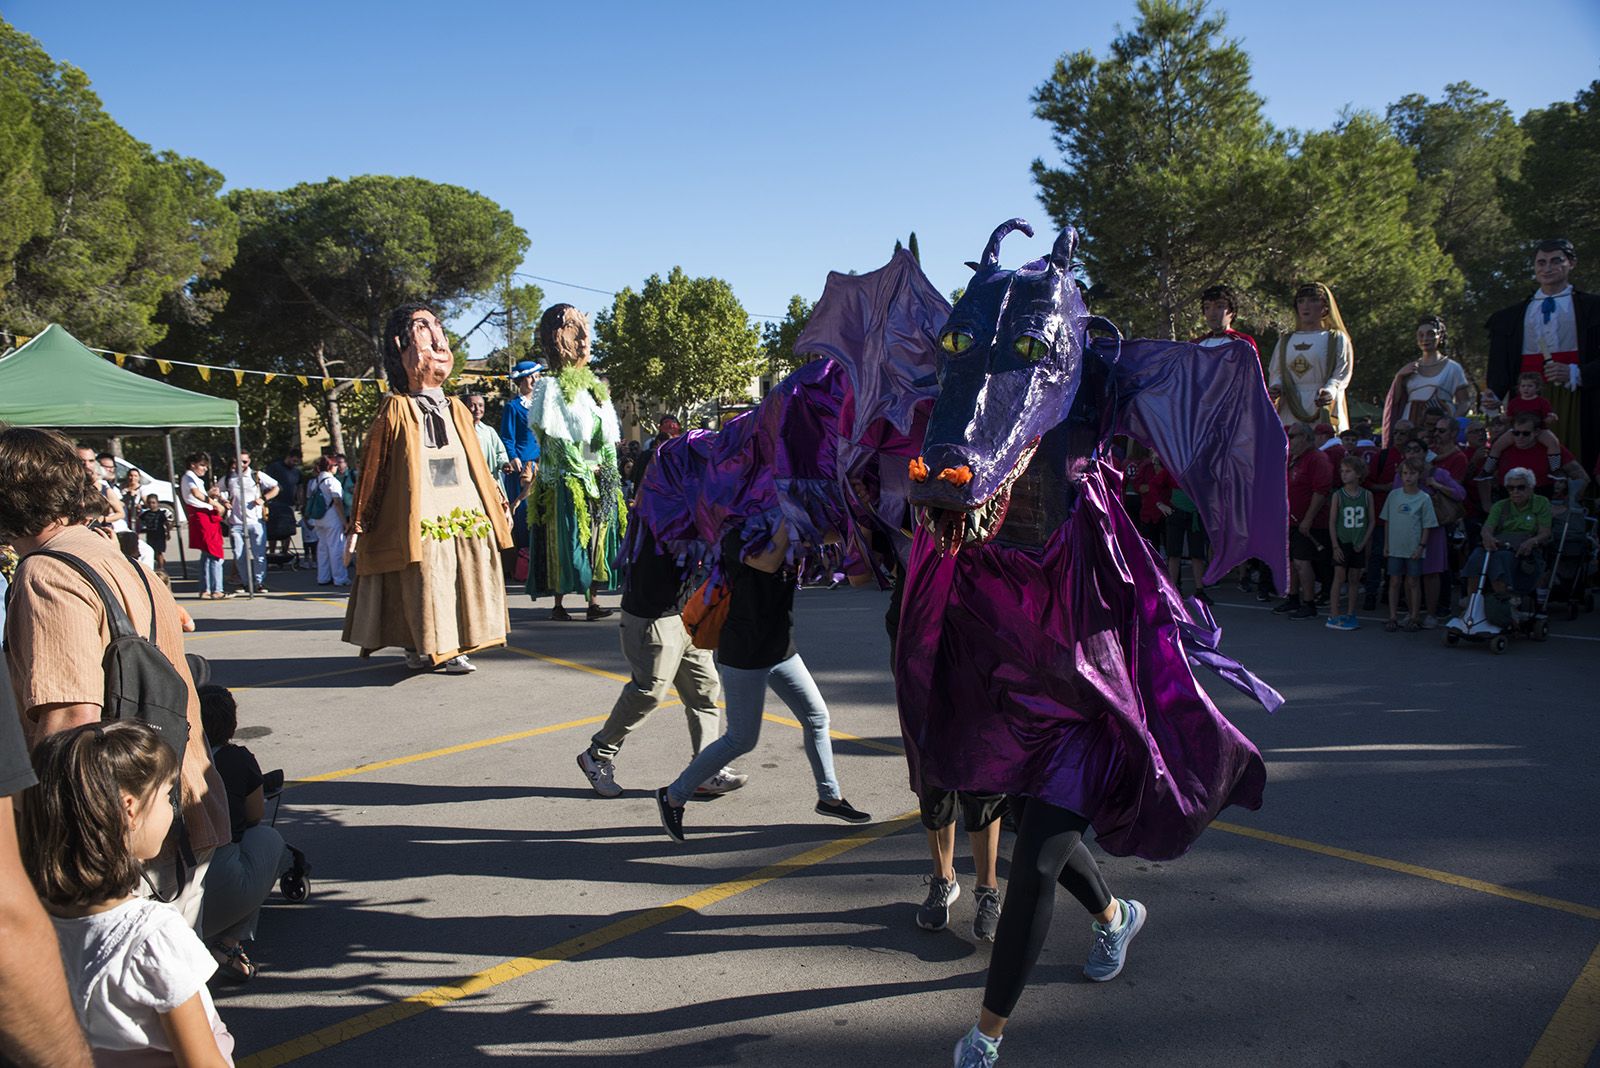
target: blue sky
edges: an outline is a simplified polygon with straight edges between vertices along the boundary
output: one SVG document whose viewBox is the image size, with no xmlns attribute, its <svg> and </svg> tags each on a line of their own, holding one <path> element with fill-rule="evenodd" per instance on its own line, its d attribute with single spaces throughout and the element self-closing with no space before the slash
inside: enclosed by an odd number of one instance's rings
<svg viewBox="0 0 1600 1068">
<path fill-rule="evenodd" d="M 1051 237 L 1027 169 L 1034 157 L 1051 155 L 1048 127 L 1033 117 L 1028 98 L 1063 51 L 1105 51 L 1119 24 L 1133 24 L 1134 4 L 1017 0 L 1002 4 L 815 2 L 798 7 L 747 3 L 372 3 L 359 0 L 257 4 L 12 0 L 0 15 L 39 40 L 54 57 L 84 68 L 113 116 L 144 142 L 204 159 L 235 186 L 273 187 L 364 173 L 414 174 L 479 190 L 511 210 L 532 241 L 524 272 L 611 291 L 674 267 L 727 279 L 750 313 L 779 316 L 794 292 L 815 299 L 829 270 L 869 270 L 885 262 L 896 238 L 917 231 L 925 268 L 942 291 L 960 285 L 993 225 L 1016 214 L 1034 220 L 1040 235 L 1007 243 L 1007 263 L 1045 250 Z M 1254 84 L 1279 126 L 1325 128 L 1345 106 L 1378 110 L 1409 91 L 1436 97 L 1447 83 L 1467 79 L 1521 112 L 1571 97 L 1600 74 L 1600 7 L 1587 0 L 1547 0 L 1537 22 L 1488 1 L 1300 3 L 1241 1 L 1219 5 L 1251 55 Z M 548 297 L 598 311 L 610 298 L 541 281 Z"/>
</svg>

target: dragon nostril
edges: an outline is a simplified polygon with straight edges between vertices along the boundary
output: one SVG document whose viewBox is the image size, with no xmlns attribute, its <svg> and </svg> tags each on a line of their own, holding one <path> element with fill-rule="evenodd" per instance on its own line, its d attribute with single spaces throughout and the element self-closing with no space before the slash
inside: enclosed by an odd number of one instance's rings
<svg viewBox="0 0 1600 1068">
<path fill-rule="evenodd" d="M 943 469 L 938 476 L 938 479 L 957 487 L 963 486 L 970 482 L 973 476 L 970 467 L 962 465 L 958 467 Z"/>
<path fill-rule="evenodd" d="M 921 456 L 909 461 L 909 476 L 912 481 L 920 483 L 927 480 L 929 473 L 929 469 Z"/>
</svg>

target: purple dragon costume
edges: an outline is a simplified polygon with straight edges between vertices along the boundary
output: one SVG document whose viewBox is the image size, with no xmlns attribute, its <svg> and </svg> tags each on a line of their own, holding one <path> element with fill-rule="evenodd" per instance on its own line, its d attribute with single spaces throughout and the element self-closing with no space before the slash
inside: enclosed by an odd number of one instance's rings
<svg viewBox="0 0 1600 1068">
<path fill-rule="evenodd" d="M 1063 231 L 1049 256 L 1011 271 L 998 266 L 1000 242 L 1012 230 L 1033 231 L 1018 218 L 994 230 L 963 298 L 950 309 L 905 251 L 867 276 L 833 274 L 796 348 L 828 357 L 804 367 L 718 434 L 690 434 L 663 447 L 642 488 L 637 513 L 667 551 L 701 550 L 734 525 L 758 549 L 781 518 L 793 524 L 795 554 L 809 552 L 826 530 L 839 530 L 861 558 L 870 558 L 874 533 L 904 561 L 903 606 L 894 656 L 897 695 L 912 785 L 1035 797 L 1086 817 L 1106 851 L 1163 860 L 1182 854 L 1226 804 L 1259 807 L 1266 774 L 1259 754 L 1198 686 L 1191 666 L 1204 665 L 1273 711 L 1282 697 L 1218 650 L 1219 629 L 1203 605 L 1183 601 L 1120 504 L 1120 476 L 1106 460 L 1110 438 L 1123 433 L 1154 448 L 1195 502 L 1214 547 L 1208 581 L 1251 556 L 1267 561 L 1281 587 L 1287 572 L 1286 440 L 1252 348 L 1088 336 L 1116 329 L 1088 314 L 1071 272 L 1076 233 Z M 918 522 L 909 546 L 901 528 L 914 513 Z"/>
</svg>

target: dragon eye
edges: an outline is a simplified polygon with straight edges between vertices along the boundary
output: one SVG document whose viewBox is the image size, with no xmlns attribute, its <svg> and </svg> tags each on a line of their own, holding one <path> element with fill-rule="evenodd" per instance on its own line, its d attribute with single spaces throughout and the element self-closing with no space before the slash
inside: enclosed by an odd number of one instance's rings
<svg viewBox="0 0 1600 1068">
<path fill-rule="evenodd" d="M 948 353 L 954 355 L 960 354 L 970 349 L 973 343 L 972 335 L 964 332 L 956 331 L 948 331 L 941 336 L 940 341 L 941 347 Z"/>
<path fill-rule="evenodd" d="M 1019 357 L 1031 363 L 1038 361 L 1048 354 L 1049 346 L 1040 339 L 1029 336 L 1022 336 L 1017 339 L 1013 346 L 1014 350 Z"/>
</svg>

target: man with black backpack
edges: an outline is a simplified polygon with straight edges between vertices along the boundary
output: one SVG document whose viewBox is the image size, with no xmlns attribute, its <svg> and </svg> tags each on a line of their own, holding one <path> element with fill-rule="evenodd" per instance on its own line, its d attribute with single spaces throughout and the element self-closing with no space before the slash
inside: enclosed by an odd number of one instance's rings
<svg viewBox="0 0 1600 1068">
<path fill-rule="evenodd" d="M 139 718 L 157 729 L 182 755 L 180 771 L 182 837 L 177 836 L 148 868 L 140 892 L 174 903 L 198 930 L 203 877 L 213 849 L 231 839 L 226 795 L 206 749 L 197 695 L 184 654 L 180 612 L 168 589 L 122 555 L 117 543 L 84 525 L 102 506 L 67 440 L 50 431 L 7 427 L 0 431 L 0 540 L 9 540 L 22 556 L 15 573 L 6 627 L 6 655 L 22 728 L 30 748 L 50 733 L 105 719 Z"/>
</svg>

